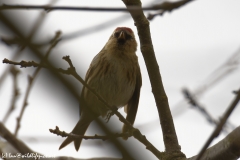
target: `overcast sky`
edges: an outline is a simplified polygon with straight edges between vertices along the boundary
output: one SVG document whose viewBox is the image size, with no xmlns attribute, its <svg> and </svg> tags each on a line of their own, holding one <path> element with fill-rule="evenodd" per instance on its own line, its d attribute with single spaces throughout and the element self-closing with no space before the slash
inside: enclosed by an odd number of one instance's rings
<svg viewBox="0 0 240 160">
<path fill-rule="evenodd" d="M 173 114 L 177 135 L 183 152 L 189 157 L 197 154 L 210 135 L 214 128 L 201 113 L 184 102 L 184 97 L 181 91 L 185 86 L 193 92 L 207 84 L 215 77 L 225 71 L 229 72 L 223 79 L 204 92 L 198 100 L 210 113 L 215 119 L 219 119 L 234 98 L 232 91 L 239 89 L 240 85 L 240 77 L 239 66 L 240 56 L 234 58 L 236 65 L 225 64 L 231 56 L 240 51 L 240 17 L 240 0 L 196 0 L 179 9 L 166 13 L 162 16 L 155 17 L 150 23 L 153 44 L 165 88 Z M 124 26 L 132 28 L 136 35 L 137 32 L 132 19 L 128 13 L 122 12 L 100 12 L 60 11 L 47 12 L 47 17 L 39 29 L 34 39 L 37 42 L 50 39 L 57 30 L 61 30 L 63 39 L 70 35 L 75 35 L 75 37 L 59 43 L 50 57 L 61 61 L 62 56 L 69 55 L 78 71 L 84 76 L 93 58 L 102 48 L 115 28 L 119 26 Z M 56 82 L 46 82 L 40 73 L 28 100 L 29 105 L 26 111 L 19 134 L 31 148 L 38 152 L 48 155 L 66 155 L 76 157 L 110 156 L 112 155 L 101 152 L 112 146 L 107 142 L 99 142 L 100 147 L 95 146 L 92 141 L 83 141 L 80 151 L 76 152 L 72 145 L 58 151 L 59 146 L 63 139 L 49 133 L 48 129 L 53 128 L 57 125 L 63 130 L 70 132 L 78 120 L 78 112 L 74 115 L 69 115 L 67 111 L 67 102 L 60 98 L 64 91 L 62 88 L 55 88 L 54 95 L 47 88 Z M 144 61 L 138 45 L 138 54 L 143 80 L 139 108 L 135 124 L 160 151 L 164 151 L 163 138 L 158 138 L 162 134 L 158 119 L 157 111 Z M 79 1 L 75 0 L 63 1 L 56 1 L 54 5 L 63 6 L 113 7 L 124 7 L 122 1 L 104 0 Z M 33 73 L 33 68 L 21 69 L 22 73 L 19 77 L 21 94 L 16 109 L 5 125 L 13 132 L 16 124 L 15 119 L 19 114 L 27 83 L 27 75 Z M 17 15 L 16 23 L 26 28 L 26 32 L 30 31 L 41 10 L 15 10 L 5 12 L 6 14 L 10 12 Z M 0 120 L 2 120 L 8 108 L 11 98 L 12 79 L 9 75 L 0 87 Z M 4 44 L 0 43 L 0 59 L 6 58 L 10 59 L 17 48 L 10 48 Z M 6 0 L 2 3 L 11 4 L 48 4 L 48 1 Z M 229 119 L 235 127 L 239 126 L 240 118 L 240 109 L 239 105 Z M 91 28 L 99 24 L 108 24 L 101 29 L 95 30 Z M 8 65 L 0 63 L 0 76 Z M 150 6 L 152 1 L 142 0 L 143 6 Z M 223 138 L 226 134 L 222 134 L 212 143 L 214 144 Z M 17 60 L 31 60 L 26 54 Z M 59 110 L 58 105 L 66 106 L 65 110 Z M 45 141 L 38 140 L 38 136 L 45 137 Z M 115 116 L 109 123 L 118 120 Z M 235 69 L 231 73 L 227 70 L 230 68 Z M 7 35 L 2 30 L 0 36 Z M 31 142 L 26 136 L 36 140 Z M 154 159 L 147 150 L 146 154 Z M 144 145 L 139 145 L 144 151 Z M 91 130 L 86 133 L 93 134 Z M 222 66 L 218 71 L 213 71 Z M 121 129 L 121 124 L 116 128 Z M 131 137 L 130 142 L 135 140 Z M 73 105 L 78 105 L 76 101 Z"/>
</svg>

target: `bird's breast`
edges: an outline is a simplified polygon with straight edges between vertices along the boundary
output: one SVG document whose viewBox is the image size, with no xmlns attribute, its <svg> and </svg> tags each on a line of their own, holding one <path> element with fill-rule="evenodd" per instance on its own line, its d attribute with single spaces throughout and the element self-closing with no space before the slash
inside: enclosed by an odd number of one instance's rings
<svg viewBox="0 0 240 160">
<path fill-rule="evenodd" d="M 96 63 L 98 69 L 95 69 L 96 72 L 93 77 L 89 77 L 89 81 L 87 82 L 91 88 L 92 87 L 111 107 L 120 107 L 126 105 L 131 97 L 132 97 L 135 87 L 136 83 L 136 70 L 135 66 L 136 66 L 135 62 L 127 59 L 114 60 L 110 59 L 112 60 L 106 60 L 102 62 L 105 62 L 100 65 L 101 64 Z M 96 108 L 103 107 L 96 96 L 95 96 L 86 89 L 85 92 L 85 100 L 86 98 L 90 107 Z"/>
</svg>

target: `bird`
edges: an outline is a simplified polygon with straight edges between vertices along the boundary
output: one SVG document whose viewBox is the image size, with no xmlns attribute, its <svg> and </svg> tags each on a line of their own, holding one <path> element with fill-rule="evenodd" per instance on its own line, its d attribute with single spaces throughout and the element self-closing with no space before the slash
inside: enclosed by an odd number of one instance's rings
<svg viewBox="0 0 240 160">
<path fill-rule="evenodd" d="M 136 54 L 137 47 L 137 43 L 135 38 L 134 33 L 131 28 L 125 27 L 117 27 L 111 35 L 105 45 L 102 49 L 93 59 L 87 72 L 85 77 L 85 81 L 91 89 L 95 90 L 95 92 L 105 100 L 109 106 L 117 109 L 123 107 L 127 115 L 125 119 L 133 125 L 135 120 L 138 108 L 141 87 L 142 85 L 142 79 L 138 58 Z M 96 118 L 100 116 L 105 117 L 109 114 L 109 110 L 87 87 L 83 86 L 80 98 L 80 118 L 78 122 L 74 128 L 71 133 L 78 135 L 84 135 L 91 122 Z M 59 150 L 71 143 L 73 140 L 76 151 L 78 151 L 82 142 L 82 138 L 76 139 L 69 137 L 67 137 L 62 143 L 59 148 Z M 123 133 L 128 132 L 129 128 L 124 124 L 122 130 Z M 123 137 L 123 139 L 127 140 L 127 137 Z"/>
</svg>

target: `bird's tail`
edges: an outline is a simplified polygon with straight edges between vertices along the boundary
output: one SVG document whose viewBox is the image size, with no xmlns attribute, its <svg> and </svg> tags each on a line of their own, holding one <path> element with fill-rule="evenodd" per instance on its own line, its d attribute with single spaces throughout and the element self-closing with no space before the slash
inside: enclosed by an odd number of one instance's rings
<svg viewBox="0 0 240 160">
<path fill-rule="evenodd" d="M 74 128 L 71 133 L 78 135 L 84 135 L 88 127 L 93 120 L 94 118 L 90 115 L 82 114 L 81 118 L 80 119 Z M 60 146 L 59 149 L 59 150 L 63 148 L 69 144 L 73 141 L 74 141 L 74 145 L 77 152 L 78 151 L 80 147 L 82 140 L 82 138 L 78 139 L 74 139 L 70 137 L 67 137 Z"/>
</svg>

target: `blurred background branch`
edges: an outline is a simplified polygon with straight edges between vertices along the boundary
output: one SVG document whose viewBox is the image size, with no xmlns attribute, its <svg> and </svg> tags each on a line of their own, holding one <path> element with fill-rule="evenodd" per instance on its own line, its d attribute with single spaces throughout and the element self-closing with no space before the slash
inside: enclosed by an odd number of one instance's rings
<svg viewBox="0 0 240 160">
<path fill-rule="evenodd" d="M 212 143 L 213 139 L 217 137 L 218 135 L 219 137 L 220 132 L 221 132 L 224 125 L 231 114 L 237 105 L 240 100 L 240 89 L 239 89 L 237 94 L 232 102 L 223 115 L 218 123 L 218 124 L 215 128 L 215 130 L 214 130 L 209 138 L 205 144 L 202 148 L 197 157 L 196 160 L 200 160 L 202 156 L 203 156 L 207 149 L 210 144 Z M 238 142 L 238 147 L 236 147 L 237 152 L 240 153 L 240 145 Z M 223 147 L 225 147 L 225 144 L 223 144 Z M 240 154 L 238 154 L 238 157 L 240 157 Z M 234 135 L 234 130 L 233 133 Z M 227 141 L 226 143 L 228 143 Z M 216 152 L 215 150 L 214 152 Z M 219 150 L 218 152 L 220 152 Z"/>
<path fill-rule="evenodd" d="M 208 148 L 204 154 L 203 153 L 202 159 L 215 160 L 236 160 L 239 158 L 240 154 L 240 150 L 236 148 L 240 148 L 240 140 L 239 142 L 240 136 L 240 126 L 236 128 L 222 140 L 220 141 L 216 144 L 211 147 Z M 186 159 L 189 160 L 196 160 L 197 158 L 197 156 L 193 156 L 193 157 Z"/>
<path fill-rule="evenodd" d="M 17 134 L 20 128 L 20 123 L 23 116 L 23 114 L 28 104 L 28 99 L 32 86 L 34 82 L 37 77 L 37 76 L 41 69 L 41 67 L 38 67 L 34 72 L 32 76 L 29 75 L 28 78 L 28 85 L 26 91 L 26 92 L 22 106 L 20 114 L 17 118 L 17 124 L 15 130 L 14 135 L 17 136 Z M 52 50 L 57 44 L 59 41 L 61 34 L 61 32 L 59 31 L 57 32 L 56 32 L 55 36 L 52 40 L 52 42 L 50 46 L 49 47 L 49 48 L 41 61 L 40 64 L 43 64 L 44 62 L 49 56 Z"/>
<path fill-rule="evenodd" d="M 23 9 L 39 9 L 47 11 L 47 12 L 52 11 L 58 10 L 79 11 L 98 11 L 109 12 L 113 12 L 126 11 L 124 12 L 132 11 L 136 11 L 141 10 L 145 11 L 154 10 L 161 10 L 162 14 L 167 11 L 171 12 L 173 10 L 181 7 L 189 2 L 194 1 L 192 0 L 179 0 L 181 1 L 173 2 L 169 1 L 162 3 L 157 4 L 150 7 L 149 7 L 129 6 L 128 9 L 124 8 L 120 8 L 102 7 L 74 7 L 58 6 L 40 5 L 14 5 L 4 4 L 1 6 L 0 7 L 0 11 L 3 10 Z M 151 15 L 152 18 L 151 19 L 155 16 Z"/>
<path fill-rule="evenodd" d="M 215 120 L 206 109 L 206 107 L 204 107 L 201 105 L 199 103 L 187 88 L 186 88 L 182 91 L 184 95 L 184 96 L 186 99 L 191 105 L 191 106 L 196 108 L 199 112 L 200 113 L 203 115 L 210 124 L 214 124 L 214 126 L 218 124 L 219 122 L 219 120 Z M 225 125 L 223 126 L 223 130 L 225 134 L 227 134 L 231 132 L 232 130 L 236 128 L 234 125 L 227 121 Z"/>
<path fill-rule="evenodd" d="M 11 101 L 11 103 L 7 112 L 2 121 L 3 123 L 7 123 L 6 122 L 10 115 L 14 110 L 16 108 L 15 104 L 16 106 L 16 102 L 18 97 L 20 93 L 19 94 L 18 82 L 17 77 L 18 79 L 18 75 L 20 72 L 21 71 L 14 66 L 13 65 L 10 69 L 10 72 L 13 78 L 13 97 Z"/>
</svg>

